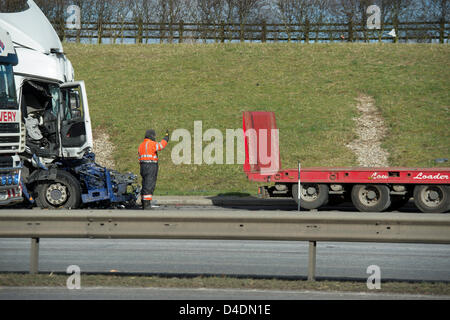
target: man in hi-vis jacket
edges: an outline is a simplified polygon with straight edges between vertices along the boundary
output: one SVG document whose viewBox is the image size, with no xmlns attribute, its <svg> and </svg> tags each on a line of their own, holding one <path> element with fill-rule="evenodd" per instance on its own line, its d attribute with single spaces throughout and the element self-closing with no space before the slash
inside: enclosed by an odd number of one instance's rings
<svg viewBox="0 0 450 320">
<path fill-rule="evenodd" d="M 154 190 L 156 185 L 158 170 L 158 151 L 162 150 L 167 146 L 169 138 L 169 133 L 167 129 L 164 139 L 159 142 L 156 142 L 156 134 L 155 130 L 151 129 L 146 131 L 145 137 L 144 141 L 140 145 L 138 151 L 140 166 L 140 173 L 142 177 L 142 189 L 141 193 L 142 205 L 144 210 L 150 210 Z"/>
</svg>

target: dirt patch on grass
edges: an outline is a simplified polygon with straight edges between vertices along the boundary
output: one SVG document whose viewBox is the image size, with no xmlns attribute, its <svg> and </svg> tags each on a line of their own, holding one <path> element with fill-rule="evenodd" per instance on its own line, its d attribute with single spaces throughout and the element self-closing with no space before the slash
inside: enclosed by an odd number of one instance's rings
<svg viewBox="0 0 450 320">
<path fill-rule="evenodd" d="M 366 95 L 361 94 L 357 99 L 357 108 L 360 113 L 360 117 L 352 119 L 356 122 L 357 127 L 356 131 L 358 138 L 347 145 L 357 156 L 357 161 L 359 166 L 370 167 L 389 167 L 388 160 L 389 153 L 381 147 L 381 142 L 386 135 L 387 131 L 383 118 L 380 112 L 376 107 L 374 98 Z"/>
<path fill-rule="evenodd" d="M 96 162 L 100 165 L 111 169 L 115 169 L 115 164 L 113 154 L 115 147 L 106 131 L 106 130 L 99 128 L 94 130 L 93 131 L 93 150 L 96 155 Z"/>
</svg>

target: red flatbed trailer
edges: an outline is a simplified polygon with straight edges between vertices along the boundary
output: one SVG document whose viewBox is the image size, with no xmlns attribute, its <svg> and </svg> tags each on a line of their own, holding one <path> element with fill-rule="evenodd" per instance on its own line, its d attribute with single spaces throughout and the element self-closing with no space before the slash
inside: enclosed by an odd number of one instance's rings
<svg viewBox="0 0 450 320">
<path fill-rule="evenodd" d="M 259 192 L 263 197 L 269 195 L 292 196 L 305 209 L 314 209 L 327 204 L 329 200 L 350 199 L 359 211 L 382 211 L 390 208 L 397 208 L 404 204 L 413 196 L 417 207 L 423 212 L 442 213 L 450 210 L 450 168 L 420 168 L 386 167 L 375 168 L 369 167 L 317 167 L 290 169 L 282 169 L 279 155 L 278 134 L 274 113 L 256 111 L 252 112 L 246 111 L 243 115 L 243 125 L 245 140 L 245 156 L 244 171 L 250 181 L 273 183 L 276 185 L 260 187 Z M 301 190 L 300 199 L 298 199 L 299 171 Z"/>
</svg>

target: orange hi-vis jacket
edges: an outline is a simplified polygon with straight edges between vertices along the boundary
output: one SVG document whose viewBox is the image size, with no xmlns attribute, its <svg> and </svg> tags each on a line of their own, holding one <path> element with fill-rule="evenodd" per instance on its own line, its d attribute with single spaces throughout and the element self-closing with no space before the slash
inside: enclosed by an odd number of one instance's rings
<svg viewBox="0 0 450 320">
<path fill-rule="evenodd" d="M 158 156 L 157 152 L 162 150 L 166 147 L 168 143 L 165 139 L 161 140 L 161 142 L 156 142 L 150 139 L 146 138 L 140 145 L 138 151 L 139 158 L 139 162 L 157 162 L 158 160 Z"/>
</svg>

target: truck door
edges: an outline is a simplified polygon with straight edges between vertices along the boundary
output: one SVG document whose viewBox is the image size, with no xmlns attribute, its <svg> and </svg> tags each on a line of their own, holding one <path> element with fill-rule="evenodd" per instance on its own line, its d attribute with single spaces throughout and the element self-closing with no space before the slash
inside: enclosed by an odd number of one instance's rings
<svg viewBox="0 0 450 320">
<path fill-rule="evenodd" d="M 92 132 L 86 94 L 84 83 L 83 81 L 78 81 L 74 82 L 66 83 L 61 87 L 62 108 L 61 109 L 61 137 L 62 153 L 64 157 L 79 158 L 87 151 L 93 147 L 92 136 Z"/>
</svg>

